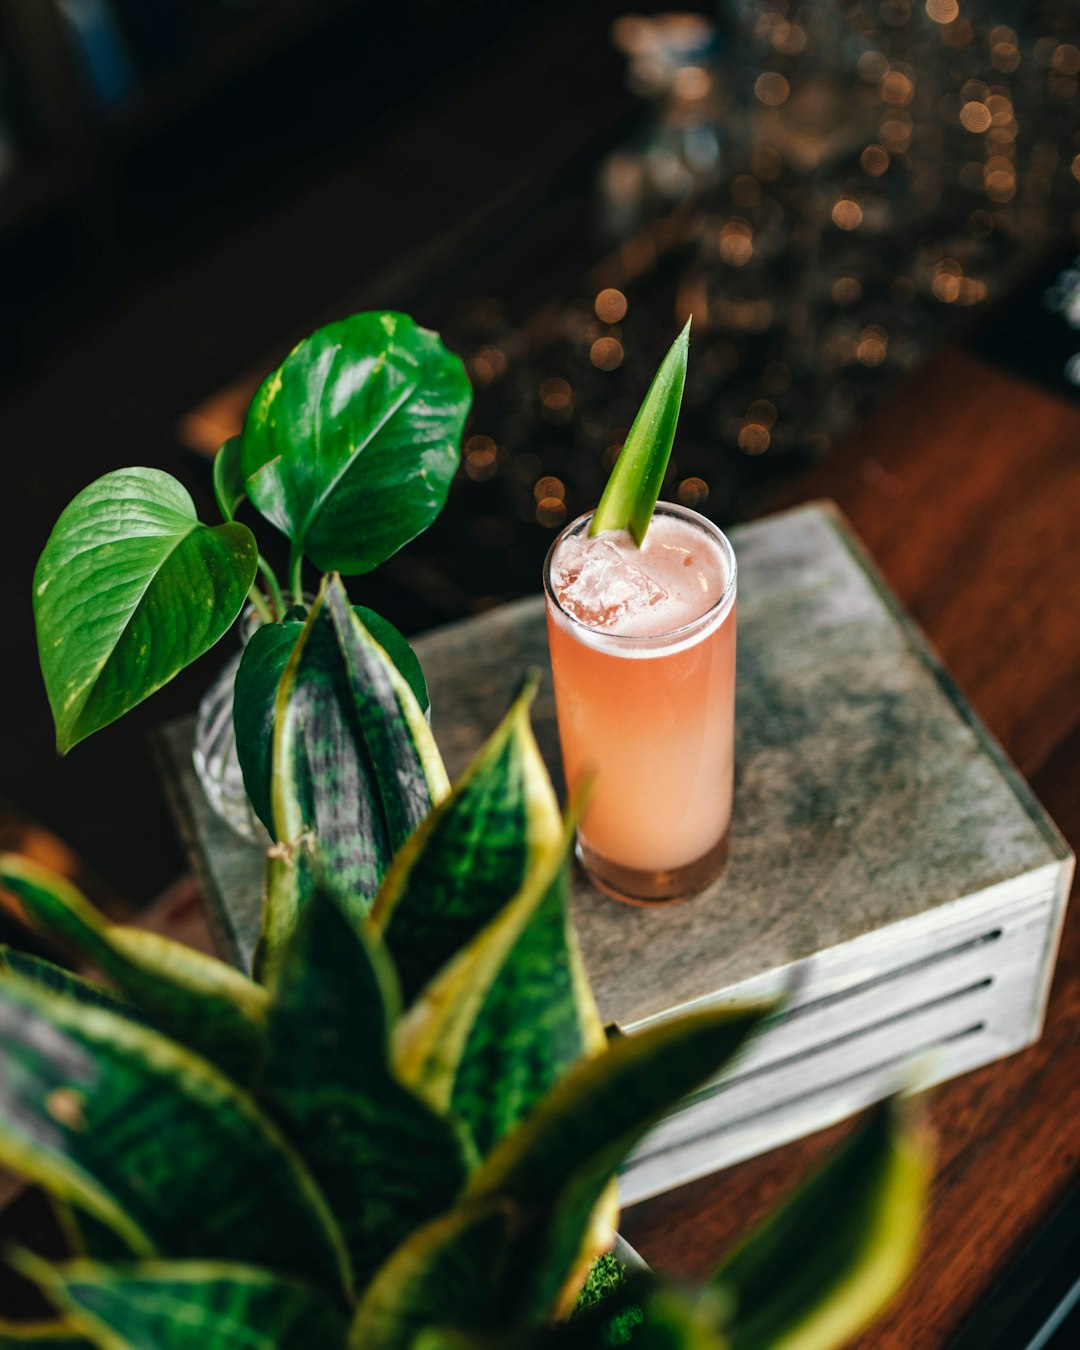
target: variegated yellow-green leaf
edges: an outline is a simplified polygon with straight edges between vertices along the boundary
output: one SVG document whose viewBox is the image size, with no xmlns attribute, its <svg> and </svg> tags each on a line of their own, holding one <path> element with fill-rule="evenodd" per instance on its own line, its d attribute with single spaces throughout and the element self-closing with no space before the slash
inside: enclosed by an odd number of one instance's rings
<svg viewBox="0 0 1080 1350">
<path fill-rule="evenodd" d="M 366 914 L 395 852 L 449 788 L 441 758 L 411 688 L 352 610 L 339 577 L 325 579 L 287 664 L 276 695 L 273 741 L 273 819 L 278 846 L 271 855 L 259 958 L 260 969 L 268 974 L 288 938 L 316 876 L 347 908 L 358 923 Z"/>
<path fill-rule="evenodd" d="M 111 1350 L 114 1345 L 129 1350 L 345 1350 L 348 1325 L 343 1313 L 319 1289 L 262 1268 L 209 1261 L 144 1262 L 136 1266 L 114 1266 L 81 1260 L 54 1266 L 23 1253 L 15 1262 L 28 1277 L 36 1279 L 65 1316 L 99 1345 Z"/>
<path fill-rule="evenodd" d="M 451 1207 L 467 1180 L 468 1168 L 461 1141 L 450 1121 L 436 1114 L 390 1072 L 388 1038 L 397 1010 L 397 987 L 380 946 L 346 921 L 333 899 L 316 889 L 285 951 L 272 987 L 268 1061 L 261 1094 L 286 1133 L 296 1141 L 337 1218 L 350 1255 L 356 1286 L 360 1287 L 414 1229 Z"/>
<path fill-rule="evenodd" d="M 465 1333 L 497 1332 L 506 1326 L 506 1309 L 502 1300 L 503 1290 L 518 1274 L 510 1267 L 510 1239 L 516 1218 L 512 1207 L 498 1198 L 489 1198 L 477 1204 L 458 1207 L 414 1233 L 383 1266 L 361 1298 L 350 1333 L 348 1350 L 411 1350 L 413 1339 L 430 1324 Z"/>
<path fill-rule="evenodd" d="M 678 421 L 687 368 L 690 321 L 688 321 L 661 364 L 630 430 L 590 524 L 590 535 L 613 529 L 628 529 L 639 548 L 643 544 L 667 469 Z"/>
<path fill-rule="evenodd" d="M 505 718 L 453 789 L 453 793 L 430 814 L 397 853 L 375 900 L 371 915 L 392 954 L 407 1005 L 449 959 L 459 951 L 518 893 L 529 870 L 561 847 L 562 830 L 556 798 L 531 730 L 528 713 L 537 685 L 530 680 L 515 700 Z"/>
<path fill-rule="evenodd" d="M 340 1300 L 349 1283 L 347 1260 L 335 1222 L 304 1164 L 252 1099 L 204 1060 L 156 1032 L 115 1014 L 7 980 L 0 982 L 0 1161 L 113 1229 L 137 1255 L 249 1261 L 310 1281 Z"/>
<path fill-rule="evenodd" d="M 273 836 L 274 831 L 271 792 L 275 706 L 279 686 L 290 656 L 303 630 L 306 614 L 299 608 L 279 623 L 262 624 L 247 642 L 236 676 L 234 702 L 234 724 L 237 752 L 244 778 L 245 788 L 256 813 Z M 428 708 L 427 686 L 420 664 L 410 645 L 392 624 L 364 606 L 354 607 L 365 628 L 386 653 L 412 689 L 422 712 Z"/>
<path fill-rule="evenodd" d="M 0 855 L 0 884 L 18 899 L 27 921 L 95 962 L 147 1016 L 159 1028 L 213 1061 L 243 1081 L 257 1069 L 262 1051 L 266 990 L 223 962 L 151 932 L 109 923 L 69 882 L 30 859 L 12 854 Z"/>
<path fill-rule="evenodd" d="M 237 618 L 256 575 L 257 548 L 250 530 L 234 521 L 212 528 L 199 523 L 191 497 L 176 479 L 156 469 L 134 468 L 107 474 L 84 489 L 62 513 L 39 560 L 34 579 L 34 607 L 40 662 L 56 726 L 57 748 L 62 755 L 87 736 L 123 715 L 214 645 Z"/>
<path fill-rule="evenodd" d="M 63 994 L 71 999 L 92 1006 L 103 1007 L 141 1022 L 150 1021 L 141 1011 L 110 987 L 76 975 L 52 963 L 4 945 L 0 944 L 0 979 L 9 978 Z"/>
<path fill-rule="evenodd" d="M 713 1283 L 729 1297 L 733 1307 L 728 1334 L 732 1350 L 833 1350 L 845 1344 L 882 1311 L 905 1281 L 915 1261 L 931 1169 L 931 1152 L 926 1130 L 914 1103 L 895 1099 L 877 1104 L 824 1165 L 730 1255 L 714 1276 Z"/>
<path fill-rule="evenodd" d="M 484 1153 L 582 1056 L 600 1051 L 606 1042 L 587 984 L 575 977 L 576 949 L 569 925 L 567 906 L 569 886 L 566 858 L 572 823 L 559 846 L 539 858 L 518 894 L 426 987 L 395 1033 L 395 1062 L 402 1077 L 440 1111 L 453 1110 L 466 1124 Z"/>
<path fill-rule="evenodd" d="M 100 1345 L 58 1322 L 24 1324 L 9 1322 L 0 1317 L 0 1350 L 27 1350 L 37 1346 L 41 1350 L 100 1350 Z"/>
<path fill-rule="evenodd" d="M 761 1003 L 710 1009 L 667 1020 L 615 1041 L 603 1054 L 574 1068 L 545 1097 L 515 1131 L 504 1138 L 474 1176 L 466 1198 L 505 1197 L 527 1216 L 513 1259 L 518 1278 L 511 1293 L 522 1318 L 541 1319 L 549 1316 L 579 1257 L 581 1241 L 589 1217 L 620 1164 L 648 1130 L 684 1096 L 718 1071 L 742 1046 L 775 1005 Z"/>
<path fill-rule="evenodd" d="M 327 325 L 300 343 L 255 393 L 243 427 L 241 457 L 247 492 L 254 506 L 292 541 L 294 556 L 307 555 L 319 569 L 353 575 L 370 571 L 429 525 L 443 507 L 458 462 L 460 439 L 471 402 L 471 388 L 461 360 L 447 351 L 436 334 L 418 326 L 407 314 L 367 312 Z"/>
</svg>

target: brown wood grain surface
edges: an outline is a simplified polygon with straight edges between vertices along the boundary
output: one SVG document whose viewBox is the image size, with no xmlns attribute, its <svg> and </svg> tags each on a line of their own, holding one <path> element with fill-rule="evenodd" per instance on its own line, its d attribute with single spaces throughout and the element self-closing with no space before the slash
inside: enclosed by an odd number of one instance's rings
<svg viewBox="0 0 1080 1350">
<path fill-rule="evenodd" d="M 930 364 L 824 464 L 767 506 L 826 496 L 834 498 L 851 520 L 897 593 L 924 628 L 957 680 L 1076 849 L 1080 841 L 1080 406 L 951 348 Z M 938 1165 L 923 1255 L 914 1277 L 890 1313 L 857 1343 L 860 1350 L 939 1350 L 1075 1178 L 1080 1160 L 1080 912 L 1074 905 L 1066 924 L 1044 1037 L 1034 1048 L 934 1090 L 928 1106 L 938 1139 Z M 622 1229 L 647 1259 L 660 1268 L 699 1277 L 708 1273 L 729 1243 L 781 1196 L 844 1132 L 827 1131 L 640 1205 L 625 1216 Z"/>
</svg>

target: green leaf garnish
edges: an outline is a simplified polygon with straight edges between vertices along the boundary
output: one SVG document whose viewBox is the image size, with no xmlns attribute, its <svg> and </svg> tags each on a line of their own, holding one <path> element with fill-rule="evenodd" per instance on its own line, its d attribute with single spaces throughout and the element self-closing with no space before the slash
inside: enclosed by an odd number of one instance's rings
<svg viewBox="0 0 1080 1350">
<path fill-rule="evenodd" d="M 669 461 L 680 410 L 687 368 L 690 319 L 662 361 L 634 421 L 590 524 L 590 537 L 608 530 L 628 528 L 638 548 L 643 544 Z"/>
</svg>

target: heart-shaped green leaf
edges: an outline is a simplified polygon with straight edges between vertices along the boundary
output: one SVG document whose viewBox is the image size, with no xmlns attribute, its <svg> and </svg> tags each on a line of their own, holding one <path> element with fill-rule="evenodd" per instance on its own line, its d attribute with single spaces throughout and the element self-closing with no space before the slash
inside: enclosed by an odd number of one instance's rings
<svg viewBox="0 0 1080 1350">
<path fill-rule="evenodd" d="M 109 922 L 67 881 L 32 860 L 18 855 L 4 854 L 0 856 L 0 883 L 17 899 L 28 922 L 96 963 L 158 1028 L 218 1064 L 241 1082 L 249 1080 L 261 1061 L 267 995 L 263 988 L 227 964 L 155 933 Z"/>
<path fill-rule="evenodd" d="M 265 624 L 256 630 L 245 648 L 236 677 L 234 699 L 234 723 L 237 751 L 247 792 L 255 812 L 272 833 L 271 772 L 275 702 L 282 675 L 304 627 L 305 615 L 296 611 L 280 623 Z M 356 605 L 355 611 L 370 634 L 386 653 L 409 685 L 422 711 L 428 708 L 427 686 L 419 661 L 409 644 L 393 625 L 366 607 Z"/>
<path fill-rule="evenodd" d="M 433 810 L 395 856 L 372 909 L 372 921 L 381 929 L 397 970 L 406 1004 L 414 999 L 422 987 L 496 915 L 520 889 L 530 869 L 559 848 L 563 833 L 556 798 L 531 730 L 528 713 L 536 685 L 531 680 L 515 700 L 505 718 L 455 786 L 450 797 Z"/>
<path fill-rule="evenodd" d="M 628 529 L 639 547 L 643 544 L 667 469 L 678 421 L 686 375 L 690 320 L 663 360 L 633 423 L 590 524 L 590 536 L 612 529 Z"/>
<path fill-rule="evenodd" d="M 394 853 L 450 787 L 437 748 L 410 687 L 350 607 L 339 576 L 326 578 L 285 667 L 276 698 L 273 738 L 273 824 L 278 846 L 270 852 L 258 967 L 267 976 L 288 939 L 316 876 L 337 898 L 357 925 L 365 917 Z"/>
<path fill-rule="evenodd" d="M 511 1265 L 520 1276 L 510 1294 L 524 1319 L 548 1318 L 579 1257 L 583 1233 L 598 1202 L 622 1162 L 649 1129 L 682 1098 L 725 1065 L 776 1006 L 762 1003 L 713 1008 L 667 1020 L 613 1041 L 604 1053 L 579 1065 L 564 1076 L 515 1131 L 505 1136 L 471 1180 L 465 1199 L 503 1196 L 527 1216 Z"/>
<path fill-rule="evenodd" d="M 895 1099 L 876 1104 L 844 1143 L 724 1261 L 712 1282 L 728 1295 L 733 1311 L 726 1331 L 731 1350 L 827 1350 L 845 1344 L 878 1314 L 904 1283 L 915 1261 L 931 1171 L 931 1152 L 926 1131 L 915 1103 Z"/>
<path fill-rule="evenodd" d="M 300 343 L 259 388 L 249 408 L 242 434 L 242 464 L 248 495 L 257 510 L 291 538 L 294 556 L 307 555 L 319 569 L 353 575 L 368 572 L 427 527 L 443 507 L 458 461 L 460 439 L 471 402 L 471 389 L 461 361 L 444 348 L 437 335 L 416 325 L 408 315 L 368 311 L 328 325 Z"/>
<path fill-rule="evenodd" d="M 298 1144 L 337 1217 L 350 1255 L 355 1283 L 362 1289 L 374 1272 L 414 1229 L 451 1207 L 469 1175 L 461 1141 L 448 1120 L 437 1115 L 390 1073 L 388 1036 L 397 1014 L 398 988 L 381 947 L 347 922 L 334 900 L 318 889 L 302 914 L 273 980 L 269 1035 L 270 1051 L 261 1095 L 284 1130 Z"/>
<path fill-rule="evenodd" d="M 339 1310 L 318 1289 L 257 1267 L 207 1261 L 147 1261 L 135 1267 L 76 1261 L 56 1266 L 22 1253 L 14 1263 L 25 1275 L 36 1280 L 59 1310 L 100 1345 L 135 1350 L 346 1350 L 347 1323 Z"/>
<path fill-rule="evenodd" d="M 84 489 L 62 513 L 39 560 L 34 579 L 34 607 L 40 662 L 56 727 L 58 751 L 62 754 L 87 736 L 123 715 L 210 648 L 237 618 L 257 571 L 257 548 L 248 527 L 234 522 L 211 528 L 199 523 L 190 495 L 172 476 L 154 469 L 132 468 L 107 474 Z"/>
<path fill-rule="evenodd" d="M 55 1195 L 86 1210 L 117 1233 L 137 1255 L 253 1262 L 308 1280 L 341 1299 L 349 1287 L 347 1260 L 334 1220 L 304 1164 L 248 1094 L 244 1093 L 204 1060 L 157 1033 L 113 1013 L 0 980 L 0 1160 Z"/>
</svg>

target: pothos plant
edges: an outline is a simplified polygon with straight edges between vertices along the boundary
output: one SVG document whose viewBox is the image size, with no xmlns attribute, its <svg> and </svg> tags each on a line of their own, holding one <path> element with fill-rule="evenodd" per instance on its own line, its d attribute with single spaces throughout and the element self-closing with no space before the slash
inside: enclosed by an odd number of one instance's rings
<svg viewBox="0 0 1080 1350">
<path fill-rule="evenodd" d="M 0 961 L 0 1155 L 52 1195 L 72 1237 L 72 1259 L 56 1262 L 18 1250 L 9 1259 L 40 1286 L 58 1313 L 48 1327 L 2 1327 L 0 1347 L 42 1343 L 82 1350 L 495 1350 L 616 1345 L 714 1350 L 821 1350 L 841 1344 L 891 1297 L 912 1263 L 928 1165 L 923 1132 L 895 1102 L 876 1107 L 818 1173 L 729 1255 L 705 1289 L 689 1293 L 645 1272 L 630 1277 L 598 1304 L 570 1317 L 583 1275 L 614 1234 L 616 1170 L 653 1122 L 735 1056 L 774 1009 L 765 1003 L 709 1008 L 608 1040 L 600 1024 L 568 916 L 570 819 L 562 820 L 529 726 L 527 687 L 452 791 L 414 694 L 354 612 L 337 577 L 328 578 L 299 629 L 278 687 L 272 736 L 270 809 L 277 841 L 268 852 L 263 935 L 254 977 L 152 934 L 110 924 L 64 881 L 17 856 L 0 859 L 0 880 L 25 918 L 89 958 L 113 983 L 97 984 L 11 950 Z"/>
<path fill-rule="evenodd" d="M 42 553 L 34 578 L 34 607 L 40 658 L 61 755 L 138 704 L 219 641 L 249 600 L 263 623 L 280 620 L 303 599 L 303 561 L 350 576 L 369 572 L 429 525 L 445 504 L 472 395 L 463 365 L 437 338 L 404 314 L 368 311 L 324 327 L 299 344 L 259 387 L 247 412 L 241 434 L 223 444 L 214 461 L 213 482 L 221 523 L 202 523 L 183 484 L 157 468 L 129 468 L 106 474 L 81 491 L 62 513 Z M 283 585 L 261 552 L 254 532 L 235 518 L 243 500 L 289 540 L 288 574 Z M 378 615 L 364 615 L 423 695 L 422 677 L 402 638 Z"/>
</svg>

